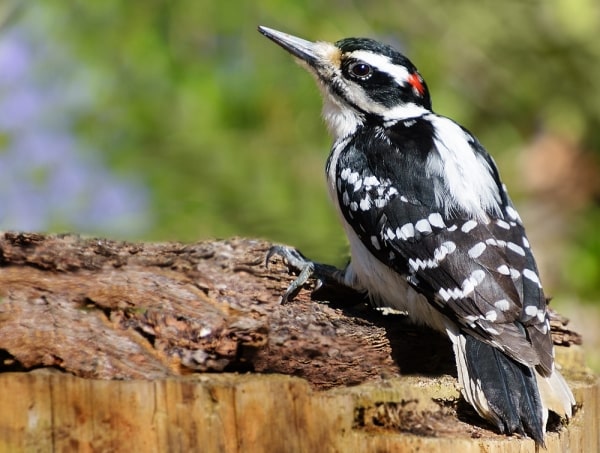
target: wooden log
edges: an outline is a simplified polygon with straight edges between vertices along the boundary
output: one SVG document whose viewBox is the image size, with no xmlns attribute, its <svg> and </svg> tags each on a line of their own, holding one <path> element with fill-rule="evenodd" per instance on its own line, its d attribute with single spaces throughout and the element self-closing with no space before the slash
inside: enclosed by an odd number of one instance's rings
<svg viewBox="0 0 600 453">
<path fill-rule="evenodd" d="M 532 440 L 497 435 L 460 400 L 451 350 L 446 340 L 433 332 L 409 325 L 401 315 L 384 315 L 369 308 L 361 295 L 332 289 L 320 295 L 330 301 L 329 305 L 310 300 L 310 291 L 302 291 L 294 302 L 279 305 L 280 296 L 291 280 L 281 262 L 266 270 L 264 260 L 269 242 L 239 239 L 191 244 L 139 244 L 66 236 L 7 233 L 0 235 L 0 389 L 0 451 L 201 451 L 214 452 L 415 451 L 535 451 Z M 548 451 L 600 451 L 600 401 L 598 380 L 581 364 L 580 337 L 556 317 L 552 324 L 557 356 L 581 406 L 567 427 L 555 426 L 547 440 Z"/>
</svg>

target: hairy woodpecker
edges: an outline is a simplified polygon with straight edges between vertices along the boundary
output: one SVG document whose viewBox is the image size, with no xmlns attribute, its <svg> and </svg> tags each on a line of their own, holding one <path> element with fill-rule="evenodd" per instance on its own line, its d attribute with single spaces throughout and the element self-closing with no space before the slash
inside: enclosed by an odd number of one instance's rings
<svg viewBox="0 0 600 453">
<path fill-rule="evenodd" d="M 324 96 L 324 118 L 335 140 L 325 168 L 330 195 L 338 211 L 350 243 L 351 261 L 343 271 L 307 260 L 297 250 L 280 246 L 269 253 L 282 255 L 290 265 L 303 271 L 285 295 L 290 295 L 312 274 L 322 280 L 333 280 L 368 293 L 373 304 L 406 311 L 411 319 L 447 334 L 453 345 L 463 397 L 501 432 L 527 434 L 542 446 L 549 409 L 562 417 L 570 417 L 575 402 L 570 389 L 555 366 L 547 305 L 536 264 L 521 220 L 508 195 L 493 159 L 471 133 L 450 119 L 433 113 L 427 85 L 413 64 L 404 55 L 389 46 L 367 38 L 347 38 L 334 43 L 308 41 L 265 27 L 259 27 L 260 32 L 296 57 L 314 75 Z"/>
</svg>

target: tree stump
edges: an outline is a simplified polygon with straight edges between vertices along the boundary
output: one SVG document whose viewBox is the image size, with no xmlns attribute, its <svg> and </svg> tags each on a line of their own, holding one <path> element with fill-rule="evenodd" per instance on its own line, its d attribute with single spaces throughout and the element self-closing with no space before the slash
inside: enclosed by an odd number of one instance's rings
<svg viewBox="0 0 600 453">
<path fill-rule="evenodd" d="M 533 440 L 496 434 L 460 399 L 451 347 L 445 338 L 430 330 L 413 326 L 400 314 L 383 314 L 370 308 L 362 295 L 338 288 L 326 288 L 312 296 L 329 302 L 311 300 L 311 290 L 302 290 L 294 301 L 281 306 L 280 296 L 292 279 L 281 261 L 267 269 L 263 263 L 270 244 L 260 240 L 236 239 L 189 244 L 171 243 L 148 244 L 81 238 L 77 236 L 5 233 L 0 235 L 0 381 L 0 451 L 111 451 L 304 452 L 404 451 L 522 452 L 535 450 Z M 546 440 L 548 451 L 600 451 L 600 393 L 598 381 L 583 365 L 579 336 L 567 328 L 564 320 L 556 316 L 552 324 L 558 359 L 580 406 L 568 426 L 555 425 Z"/>
</svg>

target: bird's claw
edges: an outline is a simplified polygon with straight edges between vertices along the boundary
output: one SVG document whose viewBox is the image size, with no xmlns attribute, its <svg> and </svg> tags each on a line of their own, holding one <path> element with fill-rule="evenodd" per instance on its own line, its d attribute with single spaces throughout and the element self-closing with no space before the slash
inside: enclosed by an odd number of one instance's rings
<svg viewBox="0 0 600 453">
<path fill-rule="evenodd" d="M 282 297 L 281 303 L 284 304 L 295 297 L 299 291 L 312 277 L 316 277 L 317 283 L 315 289 L 320 288 L 324 283 L 323 279 L 317 271 L 317 267 L 321 266 L 305 257 L 295 248 L 279 245 L 275 245 L 270 248 L 266 256 L 265 265 L 267 268 L 272 257 L 279 256 L 284 260 L 288 268 L 298 273 L 297 277 L 288 287 Z"/>
</svg>

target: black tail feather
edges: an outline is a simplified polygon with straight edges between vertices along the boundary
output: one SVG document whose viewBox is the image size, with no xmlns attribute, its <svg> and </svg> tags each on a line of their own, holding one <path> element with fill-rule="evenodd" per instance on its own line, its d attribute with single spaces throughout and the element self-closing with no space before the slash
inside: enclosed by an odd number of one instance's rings
<svg viewBox="0 0 600 453">
<path fill-rule="evenodd" d="M 504 433 L 513 433 L 526 434 L 533 438 L 537 444 L 544 446 L 544 426 L 543 408 L 533 368 L 528 367 L 515 361 L 496 348 L 482 342 L 477 339 L 467 335 L 465 347 L 466 360 L 470 379 L 479 381 L 495 423 L 499 430 Z"/>
</svg>

